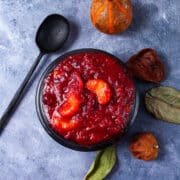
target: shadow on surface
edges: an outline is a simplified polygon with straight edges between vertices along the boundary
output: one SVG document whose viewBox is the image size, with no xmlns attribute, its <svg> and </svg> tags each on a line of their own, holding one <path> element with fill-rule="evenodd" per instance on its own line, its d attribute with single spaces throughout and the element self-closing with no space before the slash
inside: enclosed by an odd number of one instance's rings
<svg viewBox="0 0 180 180">
<path fill-rule="evenodd" d="M 171 71 L 169 63 L 167 58 L 163 52 L 159 51 L 157 52 L 159 56 L 162 61 L 163 65 L 164 63 L 165 69 L 165 79 L 163 80 L 166 80 L 170 75 Z"/>
<path fill-rule="evenodd" d="M 133 16 L 132 23 L 129 27 L 123 34 L 125 36 L 130 36 L 130 34 L 138 32 L 144 29 L 150 24 L 149 21 L 153 20 L 154 16 L 156 16 L 158 9 L 155 5 L 151 3 L 147 4 L 142 4 L 141 2 L 137 1 L 136 2 L 132 1 L 133 11 Z"/>
</svg>

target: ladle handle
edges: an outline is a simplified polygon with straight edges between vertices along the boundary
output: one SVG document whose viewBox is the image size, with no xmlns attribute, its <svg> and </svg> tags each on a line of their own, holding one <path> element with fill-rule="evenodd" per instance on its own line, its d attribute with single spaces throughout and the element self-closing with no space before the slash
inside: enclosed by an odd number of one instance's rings
<svg viewBox="0 0 180 180">
<path fill-rule="evenodd" d="M 37 58 L 29 71 L 24 80 L 17 91 L 3 114 L 0 120 L 0 136 L 7 123 L 8 123 L 11 116 L 14 112 L 18 105 L 18 104 L 22 98 L 24 93 L 25 93 L 26 87 L 27 89 L 29 82 L 30 84 L 31 78 L 34 72 L 40 61 L 40 60 L 44 54 L 45 53 L 40 52 L 39 56 Z"/>
</svg>

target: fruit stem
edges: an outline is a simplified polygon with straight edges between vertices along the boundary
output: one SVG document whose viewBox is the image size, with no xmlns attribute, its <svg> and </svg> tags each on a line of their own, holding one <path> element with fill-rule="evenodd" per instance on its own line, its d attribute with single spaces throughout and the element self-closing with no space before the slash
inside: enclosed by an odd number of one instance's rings
<svg viewBox="0 0 180 180">
<path fill-rule="evenodd" d="M 159 149 L 159 146 L 155 144 L 152 146 L 156 149 Z"/>
</svg>

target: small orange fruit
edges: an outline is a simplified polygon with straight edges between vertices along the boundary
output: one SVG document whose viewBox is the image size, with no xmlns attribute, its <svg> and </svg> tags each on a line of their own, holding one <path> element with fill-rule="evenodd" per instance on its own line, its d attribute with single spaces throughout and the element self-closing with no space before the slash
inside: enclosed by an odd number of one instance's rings
<svg viewBox="0 0 180 180">
<path fill-rule="evenodd" d="M 132 17 L 133 15 L 131 1 L 129 0 L 93 0 L 92 3 L 90 11 L 91 19 L 92 22 L 97 29 L 104 33 L 111 34 L 116 34 L 125 31 L 131 23 L 132 21 Z"/>
<path fill-rule="evenodd" d="M 108 103 L 110 100 L 111 95 L 111 91 L 109 85 L 104 81 L 100 79 L 90 79 L 92 80 L 88 80 L 88 82 L 86 84 L 86 88 L 96 94 L 98 102 L 103 105 Z"/>
<path fill-rule="evenodd" d="M 138 158 L 136 159 L 141 159 L 147 161 L 153 160 L 157 158 L 159 149 L 159 146 L 157 141 L 154 135 L 150 133 L 144 132 L 145 133 L 140 133 L 134 136 L 131 141 L 130 144 L 130 151 L 134 157 Z"/>
</svg>

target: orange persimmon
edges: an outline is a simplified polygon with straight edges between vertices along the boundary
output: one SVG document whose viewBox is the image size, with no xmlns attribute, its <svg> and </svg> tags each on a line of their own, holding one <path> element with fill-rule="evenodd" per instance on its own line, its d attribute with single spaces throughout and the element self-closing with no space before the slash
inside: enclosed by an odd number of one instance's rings
<svg viewBox="0 0 180 180">
<path fill-rule="evenodd" d="M 131 1 L 129 0 L 93 0 L 92 3 L 90 11 L 91 20 L 95 27 L 99 30 L 104 33 L 111 34 L 116 34 L 125 31 L 131 23 L 132 21 L 132 17 L 133 15 Z"/>
</svg>

